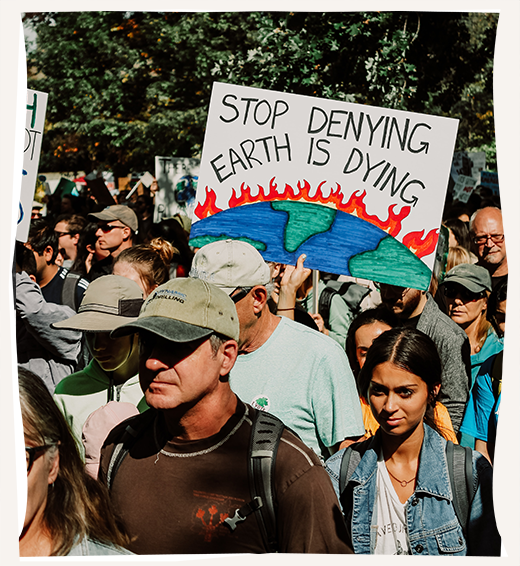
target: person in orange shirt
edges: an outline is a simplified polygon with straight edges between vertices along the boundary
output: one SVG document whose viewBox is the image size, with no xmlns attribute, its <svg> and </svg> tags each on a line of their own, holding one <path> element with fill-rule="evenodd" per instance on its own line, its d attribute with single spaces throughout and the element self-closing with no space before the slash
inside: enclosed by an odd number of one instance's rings
<svg viewBox="0 0 520 566">
<path fill-rule="evenodd" d="M 359 390 L 358 375 L 364 364 L 368 350 L 375 339 L 384 332 L 400 325 L 398 319 L 392 311 L 383 305 L 363 311 L 351 322 L 346 342 L 346 353 Z M 433 409 L 434 421 L 439 431 L 445 439 L 458 443 L 448 411 L 442 403 L 436 401 Z M 360 399 L 365 429 L 365 438 L 372 437 L 380 426 L 373 415 L 368 401 L 360 394 Z"/>
</svg>

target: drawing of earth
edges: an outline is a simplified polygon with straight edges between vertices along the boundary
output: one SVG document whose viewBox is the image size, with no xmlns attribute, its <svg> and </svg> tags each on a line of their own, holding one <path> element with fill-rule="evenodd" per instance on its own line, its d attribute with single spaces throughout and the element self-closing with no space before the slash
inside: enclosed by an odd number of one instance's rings
<svg viewBox="0 0 520 566">
<path fill-rule="evenodd" d="M 191 228 L 190 245 L 200 247 L 214 241 L 228 238 L 246 241 L 255 247 L 261 253 L 265 260 L 294 265 L 300 254 L 307 254 L 306 267 L 336 274 L 349 275 L 374 281 L 425 290 L 430 286 L 431 270 L 404 245 L 378 227 L 356 216 L 323 205 L 299 201 L 271 201 L 243 205 L 228 209 L 193 223 Z"/>
</svg>

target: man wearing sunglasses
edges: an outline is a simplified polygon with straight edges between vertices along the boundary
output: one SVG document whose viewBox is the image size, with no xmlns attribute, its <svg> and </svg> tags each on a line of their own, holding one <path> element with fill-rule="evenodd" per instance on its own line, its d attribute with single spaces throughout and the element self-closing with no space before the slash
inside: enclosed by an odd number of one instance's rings
<svg viewBox="0 0 520 566">
<path fill-rule="evenodd" d="M 503 225 L 502 214 L 500 209 L 493 207 L 486 207 L 476 211 L 472 216 L 470 220 L 470 228 L 473 250 L 478 258 L 477 264 L 487 269 L 491 276 L 493 289 L 502 280 L 507 279 L 508 271 L 508 267 Z"/>
<path fill-rule="evenodd" d="M 133 246 L 138 228 L 138 219 L 134 211 L 126 205 L 112 205 L 107 207 L 103 211 L 96 213 L 90 213 L 88 216 L 98 221 L 98 228 L 96 235 L 100 249 L 109 251 L 110 255 L 93 266 L 88 275 L 91 281 L 103 275 L 111 274 L 113 263 L 119 254 L 124 250 Z"/>
<path fill-rule="evenodd" d="M 455 433 L 459 430 L 468 397 L 471 371 L 470 356 L 470 347 L 467 335 L 462 329 L 440 310 L 432 296 L 428 292 L 389 284 L 377 283 L 376 287 L 380 289 L 382 302 L 394 312 L 404 326 L 415 328 L 427 334 L 436 345 L 443 364 L 442 385 L 438 400 L 445 405 L 450 415 Z"/>
<path fill-rule="evenodd" d="M 227 293 L 235 303 L 240 325 L 239 348 L 237 360 L 230 375 L 231 388 L 247 403 L 258 409 L 274 414 L 299 435 L 304 443 L 325 459 L 340 447 L 356 440 L 364 434 L 359 398 L 353 376 L 344 350 L 332 338 L 286 318 L 272 314 L 267 304 L 272 286 L 269 267 L 257 250 L 248 243 L 236 240 L 216 241 L 201 248 L 194 256 L 190 276 L 212 283 Z"/>
</svg>

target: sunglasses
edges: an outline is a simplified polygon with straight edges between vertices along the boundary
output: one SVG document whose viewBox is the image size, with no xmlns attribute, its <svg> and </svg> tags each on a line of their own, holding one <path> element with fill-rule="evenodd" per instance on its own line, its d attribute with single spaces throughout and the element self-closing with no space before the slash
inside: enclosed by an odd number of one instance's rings
<svg viewBox="0 0 520 566">
<path fill-rule="evenodd" d="M 230 297 L 235 304 L 237 303 L 245 297 L 252 289 L 252 287 L 248 287 L 242 288 L 238 287 L 232 292 L 235 293 L 235 291 L 240 290 L 239 292 L 233 295 L 230 295 Z"/>
<path fill-rule="evenodd" d="M 28 475 L 31 470 L 35 460 L 43 453 L 50 448 L 57 445 L 55 444 L 50 444 L 46 445 L 43 445 L 35 447 L 25 447 L 26 455 L 27 473 Z"/>
<path fill-rule="evenodd" d="M 98 228 L 104 233 L 108 233 L 114 229 L 117 228 L 123 229 L 125 226 L 114 225 L 110 225 L 106 224 L 108 225 L 98 225 Z"/>
<path fill-rule="evenodd" d="M 55 231 L 55 233 L 58 237 L 59 238 L 65 235 L 73 235 L 69 232 L 65 232 Z"/>
<path fill-rule="evenodd" d="M 454 299 L 458 297 L 464 302 L 470 302 L 475 301 L 485 296 L 485 292 L 474 293 L 470 291 L 464 287 L 460 286 L 449 285 L 444 285 L 444 296 L 450 299 Z"/>
</svg>

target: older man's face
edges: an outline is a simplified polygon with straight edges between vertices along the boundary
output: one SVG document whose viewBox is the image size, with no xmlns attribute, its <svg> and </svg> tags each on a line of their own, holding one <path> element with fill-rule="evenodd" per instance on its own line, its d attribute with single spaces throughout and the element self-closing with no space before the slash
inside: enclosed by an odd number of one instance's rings
<svg viewBox="0 0 520 566">
<path fill-rule="evenodd" d="M 501 211 L 491 208 L 486 208 L 477 214 L 473 223 L 473 232 L 472 237 L 479 263 L 483 265 L 496 266 L 501 265 L 506 257 L 506 251 L 502 218 Z"/>
</svg>

